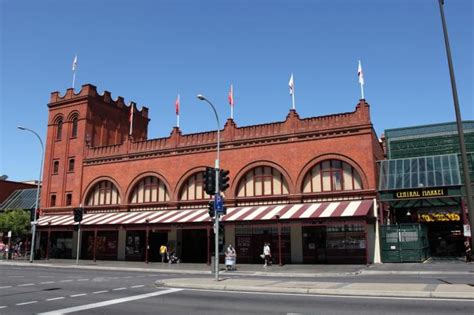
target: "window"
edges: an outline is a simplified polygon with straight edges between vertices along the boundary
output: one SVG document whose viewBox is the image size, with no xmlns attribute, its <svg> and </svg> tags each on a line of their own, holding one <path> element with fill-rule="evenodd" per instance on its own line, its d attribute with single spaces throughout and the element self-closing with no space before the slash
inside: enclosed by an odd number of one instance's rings
<svg viewBox="0 0 474 315">
<path fill-rule="evenodd" d="M 254 168 L 245 174 L 239 183 L 237 193 L 238 197 L 267 196 L 270 195 L 281 195 L 288 194 L 288 184 L 280 171 L 268 166 L 260 166 Z"/>
<path fill-rule="evenodd" d="M 72 138 L 76 138 L 77 137 L 78 125 L 78 119 L 76 115 L 72 120 L 72 125 L 71 136 Z"/>
<path fill-rule="evenodd" d="M 57 160 L 53 162 L 53 174 L 58 174 L 59 170 L 59 160 L 58 162 Z"/>
<path fill-rule="evenodd" d="M 91 188 L 86 199 L 86 204 L 89 206 L 109 205 L 113 205 L 120 204 L 121 199 L 119 192 L 115 185 L 110 181 L 106 180 L 102 180 Z"/>
<path fill-rule="evenodd" d="M 51 207 L 55 207 L 56 205 L 56 195 L 54 194 L 52 194 L 50 198 L 50 205 Z"/>
<path fill-rule="evenodd" d="M 158 178 L 154 176 L 149 176 L 140 180 L 135 186 L 131 194 L 130 203 L 142 203 L 161 202 L 165 202 L 169 200 L 169 195 L 166 187 L 164 183 Z"/>
<path fill-rule="evenodd" d="M 203 178 L 204 172 L 199 172 L 190 176 L 184 183 L 181 189 L 180 200 L 196 200 L 209 199 L 210 196 L 205 192 L 204 187 L 204 182 Z"/>
<path fill-rule="evenodd" d="M 57 124 L 56 122 L 57 127 L 56 134 L 56 140 L 61 140 L 62 135 L 63 121 L 62 119 L 58 119 Z"/>
<path fill-rule="evenodd" d="M 303 184 L 303 191 L 304 193 L 337 191 L 362 189 L 362 183 L 359 173 L 349 164 L 339 160 L 326 160 L 314 166 L 306 175 Z"/>
<path fill-rule="evenodd" d="M 66 196 L 66 206 L 71 206 L 72 204 L 72 193 L 67 193 Z"/>
<path fill-rule="evenodd" d="M 70 172 L 74 172 L 75 160 L 76 159 L 72 158 L 70 159 L 69 160 L 68 171 Z"/>
</svg>

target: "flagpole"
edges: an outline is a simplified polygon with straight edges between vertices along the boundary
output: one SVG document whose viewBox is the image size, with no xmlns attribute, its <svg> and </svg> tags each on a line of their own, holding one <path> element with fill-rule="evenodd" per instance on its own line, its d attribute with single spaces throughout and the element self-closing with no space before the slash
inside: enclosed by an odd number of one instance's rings
<svg viewBox="0 0 474 315">
<path fill-rule="evenodd" d="M 233 119 L 234 113 L 234 99 L 233 90 L 233 86 L 231 83 L 231 95 L 232 99 L 231 110 L 231 119 Z"/>
<path fill-rule="evenodd" d="M 293 89 L 292 98 L 292 109 L 295 110 L 295 94 Z"/>
<path fill-rule="evenodd" d="M 179 128 L 179 121 L 180 123 L 179 115 L 180 117 L 179 113 L 180 107 L 179 109 L 180 105 L 180 94 L 178 94 L 177 99 L 175 106 L 176 106 L 177 123 L 177 128 Z"/>
<path fill-rule="evenodd" d="M 72 88 L 74 91 L 75 87 L 75 84 L 76 70 L 75 71 L 74 69 L 73 74 Z"/>
</svg>

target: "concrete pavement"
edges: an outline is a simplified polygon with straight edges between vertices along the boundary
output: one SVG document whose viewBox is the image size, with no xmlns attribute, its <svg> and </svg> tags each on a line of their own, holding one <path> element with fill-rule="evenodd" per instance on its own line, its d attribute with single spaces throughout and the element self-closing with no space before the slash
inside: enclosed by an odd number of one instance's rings
<svg viewBox="0 0 474 315">
<path fill-rule="evenodd" d="M 156 285 L 160 287 L 164 287 L 226 291 L 262 292 L 269 293 L 282 293 L 324 295 L 370 296 L 387 297 L 435 298 L 474 299 L 474 287 L 464 284 L 459 285 L 445 284 L 395 283 L 358 283 L 336 282 L 298 281 L 282 281 L 255 279 L 251 279 L 231 278 L 221 277 L 219 281 L 211 279 L 180 278 L 156 280 Z"/>
</svg>

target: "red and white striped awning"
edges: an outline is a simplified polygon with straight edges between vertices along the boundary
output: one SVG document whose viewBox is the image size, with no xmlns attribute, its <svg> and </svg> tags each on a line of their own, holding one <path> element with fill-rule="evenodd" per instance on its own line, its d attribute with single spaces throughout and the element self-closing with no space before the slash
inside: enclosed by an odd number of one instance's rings
<svg viewBox="0 0 474 315">
<path fill-rule="evenodd" d="M 358 200 L 356 201 L 344 201 L 338 202 L 316 203 L 281 205 L 272 205 L 239 207 L 229 208 L 226 215 L 221 218 L 223 222 L 245 221 L 286 220 L 295 220 L 325 218 L 350 217 L 358 217 L 367 216 L 373 204 L 373 200 Z M 208 214 L 208 209 L 168 210 L 130 212 L 98 213 L 85 214 L 80 225 L 112 225 L 135 224 L 143 224 L 147 223 L 154 224 L 164 224 L 191 223 L 210 222 L 210 218 Z M 48 215 L 40 218 L 38 222 L 38 226 L 66 226 L 75 224 L 73 215 Z"/>
</svg>

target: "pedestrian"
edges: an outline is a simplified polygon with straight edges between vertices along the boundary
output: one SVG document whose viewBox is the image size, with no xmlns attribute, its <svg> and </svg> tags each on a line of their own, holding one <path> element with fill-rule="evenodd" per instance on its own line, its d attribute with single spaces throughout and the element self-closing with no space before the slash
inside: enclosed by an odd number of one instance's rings
<svg viewBox="0 0 474 315">
<path fill-rule="evenodd" d="M 469 240 L 467 240 L 464 242 L 465 248 L 465 259 L 466 263 L 471 262 L 472 262 L 472 251 L 471 249 Z"/>
<path fill-rule="evenodd" d="M 263 252 L 265 263 L 264 265 L 265 267 L 271 265 L 271 252 L 270 245 L 267 241 L 267 243 L 265 243 L 263 248 Z"/>
<path fill-rule="evenodd" d="M 225 252 L 225 261 L 226 269 L 229 270 L 235 270 L 236 260 L 236 252 L 232 245 L 230 244 L 229 244 Z"/>
<path fill-rule="evenodd" d="M 163 263 L 164 263 L 166 258 L 167 258 L 168 254 L 168 245 L 161 245 L 160 249 L 161 261 Z"/>
</svg>

